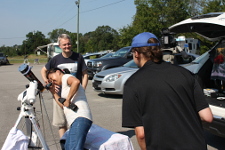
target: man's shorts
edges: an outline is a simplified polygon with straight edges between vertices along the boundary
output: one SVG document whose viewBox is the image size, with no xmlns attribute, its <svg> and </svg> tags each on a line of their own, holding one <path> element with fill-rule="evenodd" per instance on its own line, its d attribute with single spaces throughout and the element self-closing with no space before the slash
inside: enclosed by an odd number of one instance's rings
<svg viewBox="0 0 225 150">
<path fill-rule="evenodd" d="M 62 127 L 66 127 L 67 125 L 66 117 L 65 116 L 62 108 L 56 103 L 54 99 L 53 100 L 53 120 L 52 122 L 53 126 L 60 127 L 58 128 Z"/>
</svg>

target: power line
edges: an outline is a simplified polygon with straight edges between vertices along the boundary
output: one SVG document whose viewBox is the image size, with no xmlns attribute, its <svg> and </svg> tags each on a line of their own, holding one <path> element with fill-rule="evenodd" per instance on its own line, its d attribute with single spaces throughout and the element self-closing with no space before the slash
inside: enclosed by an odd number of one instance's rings
<svg viewBox="0 0 225 150">
<path fill-rule="evenodd" d="M 56 28 L 58 28 L 63 25 L 65 24 L 77 16 L 77 14 L 71 18 L 63 23 Z"/>
<path fill-rule="evenodd" d="M 116 2 L 102 6 L 97 8 L 86 11 L 81 12 L 81 13 L 85 13 L 99 9 L 109 6 L 119 3 L 124 1 L 126 0 L 122 0 L 117 2 Z"/>
<path fill-rule="evenodd" d="M 126 0 L 123 0 L 119 1 L 105 5 L 100 7 L 89 10 L 80 12 L 81 13 L 85 13 L 96 10 L 106 7 L 117 4 L 118 3 L 125 1 Z M 71 18 L 63 23 L 57 27 L 57 28 L 63 25 L 71 20 L 77 16 L 77 14 Z"/>
<path fill-rule="evenodd" d="M 0 36 L 0 39 L 11 39 L 22 38 L 26 38 L 24 37 L 15 37 L 5 38 L 1 38 Z"/>
<path fill-rule="evenodd" d="M 69 11 L 70 13 L 72 9 L 73 10 L 75 6 L 75 4 L 73 7 L 69 9 L 65 12 L 63 13 L 60 9 L 60 11 L 61 12 L 57 13 L 58 14 L 51 18 L 55 18 L 53 23 L 52 21 L 46 22 L 46 26 L 48 23 L 49 25 L 48 24 L 49 27 L 55 24 L 56 21 L 57 23 L 59 19 L 56 18 L 63 18 L 59 16 L 65 16 Z M 43 27 L 45 27 L 44 25 Z M 65 10 L 66 10 L 66 9 L 65 8 Z M 56 16 L 58 17 L 55 17 Z"/>
</svg>

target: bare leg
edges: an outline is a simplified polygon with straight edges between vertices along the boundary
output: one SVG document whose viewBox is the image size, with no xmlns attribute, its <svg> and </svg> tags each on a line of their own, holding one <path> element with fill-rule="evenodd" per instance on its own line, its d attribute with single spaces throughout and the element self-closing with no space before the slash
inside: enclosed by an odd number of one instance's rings
<svg viewBox="0 0 225 150">
<path fill-rule="evenodd" d="M 67 129 L 67 127 L 60 127 L 58 131 L 59 133 L 60 138 L 62 138 L 62 137 L 66 131 Z"/>
</svg>

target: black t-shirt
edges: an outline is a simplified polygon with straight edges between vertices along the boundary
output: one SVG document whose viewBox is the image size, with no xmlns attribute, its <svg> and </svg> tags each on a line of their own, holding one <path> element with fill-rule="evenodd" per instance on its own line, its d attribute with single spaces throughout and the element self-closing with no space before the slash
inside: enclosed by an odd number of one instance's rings
<svg viewBox="0 0 225 150">
<path fill-rule="evenodd" d="M 158 64 L 148 61 L 145 65 L 129 78 L 125 84 L 123 98 L 123 103 L 122 126 L 132 128 L 139 126 L 143 126 L 144 128 L 146 144 L 148 150 L 162 150 L 166 149 L 181 150 L 202 150 L 206 149 L 206 145 L 203 134 L 203 130 L 200 118 L 198 112 L 203 109 L 208 107 L 208 104 L 205 99 L 202 90 L 197 81 L 191 73 L 184 68 L 164 62 Z"/>
<path fill-rule="evenodd" d="M 72 75 L 76 77 L 82 82 L 82 72 L 87 69 L 87 67 L 83 58 L 81 54 L 73 52 L 71 56 L 68 58 L 63 57 L 62 54 L 62 53 L 57 55 L 50 60 L 45 66 L 47 70 L 48 70 L 52 68 L 59 68 L 63 70 L 64 69 L 68 69 Z"/>
</svg>

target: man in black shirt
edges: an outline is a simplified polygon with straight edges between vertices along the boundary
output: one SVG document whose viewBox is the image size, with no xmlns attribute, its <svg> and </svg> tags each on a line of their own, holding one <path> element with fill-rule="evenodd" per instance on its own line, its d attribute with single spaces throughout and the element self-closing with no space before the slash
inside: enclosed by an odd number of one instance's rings
<svg viewBox="0 0 225 150">
<path fill-rule="evenodd" d="M 59 46 L 62 50 L 62 53 L 59 54 L 55 56 L 42 68 L 41 73 L 43 79 L 46 84 L 49 82 L 46 76 L 46 72 L 52 68 L 60 68 L 61 70 L 68 71 L 74 76 L 78 79 L 79 79 L 81 84 L 84 89 L 86 89 L 86 88 L 88 81 L 87 67 L 84 60 L 82 55 L 78 53 L 72 51 L 72 47 L 71 38 L 66 34 L 61 34 L 58 38 L 58 42 Z M 61 138 L 66 131 L 67 129 L 67 123 L 62 109 L 57 105 L 55 101 L 53 101 L 53 125 L 59 128 L 59 135 Z M 58 92 L 59 96 L 61 96 L 60 93 L 60 88 Z"/>
<path fill-rule="evenodd" d="M 211 122 L 213 119 L 211 111 L 208 104 L 205 99 L 201 88 L 197 81 L 191 73 L 184 68 L 162 61 L 162 53 L 160 50 L 160 42 L 154 34 L 147 32 L 139 34 L 133 38 L 132 45 L 133 58 L 135 63 L 141 68 L 129 78 L 125 84 L 123 98 L 122 123 L 122 127 L 134 128 L 138 142 L 142 150 L 169 150 L 167 149 L 176 150 L 206 150 L 207 148 L 203 134 L 203 130 L 201 121 Z"/>
</svg>

